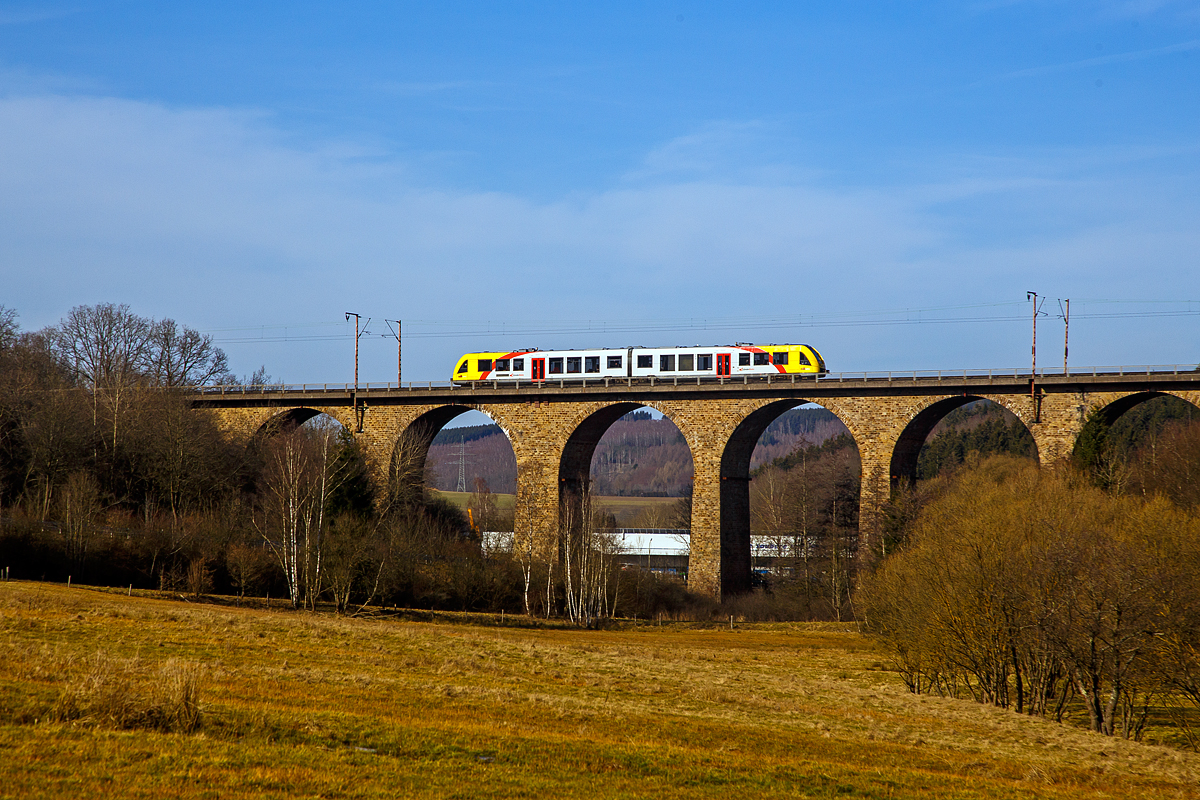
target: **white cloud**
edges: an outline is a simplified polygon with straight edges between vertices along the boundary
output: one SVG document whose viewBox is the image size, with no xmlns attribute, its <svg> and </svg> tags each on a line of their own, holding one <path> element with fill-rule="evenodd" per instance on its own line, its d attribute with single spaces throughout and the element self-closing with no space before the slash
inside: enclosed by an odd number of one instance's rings
<svg viewBox="0 0 1200 800">
<path fill-rule="evenodd" d="M 339 319 L 346 309 L 373 316 L 451 320 L 596 319 L 782 314 L 1019 299 L 1027 288 L 1095 296 L 1134 291 L 1198 295 L 1194 269 L 1196 198 L 1137 176 L 1114 178 L 1097 165 L 1081 177 L 1066 153 L 1044 160 L 929 162 L 929 176 L 909 185 L 846 189 L 804 164 L 782 163 L 754 172 L 753 144 L 762 134 L 759 124 L 710 126 L 664 145 L 606 190 L 540 203 L 506 192 L 453 191 L 414 182 L 404 163 L 343 142 L 318 151 L 294 147 L 266 114 L 215 109 L 178 109 L 124 100 L 62 96 L 0 98 L 0 303 L 17 309 L 28 327 L 52 323 L 74 304 L 116 300 L 146 315 L 169 316 L 202 328 Z M 971 329 L 917 328 L 897 332 L 846 329 L 808 332 L 829 339 L 847 369 L 1008 364 L 1011 345 Z M 286 380 L 344 380 L 342 343 L 257 349 L 230 345 L 236 370 L 247 373 L 260 363 Z M 482 342 L 427 339 L 406 346 L 406 377 L 440 379 L 455 350 Z M 365 354 L 368 380 L 392 376 L 394 352 L 380 346 Z M 1153 262 L 1158 273 L 1135 272 L 1136 265 Z"/>
</svg>

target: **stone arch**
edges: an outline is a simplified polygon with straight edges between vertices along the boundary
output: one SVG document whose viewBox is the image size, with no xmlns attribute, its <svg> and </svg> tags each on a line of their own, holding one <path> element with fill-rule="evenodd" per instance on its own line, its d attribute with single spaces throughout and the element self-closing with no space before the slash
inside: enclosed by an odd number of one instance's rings
<svg viewBox="0 0 1200 800">
<path fill-rule="evenodd" d="M 1200 392 L 1190 391 L 1181 392 L 1177 391 L 1146 390 L 1137 392 L 1119 393 L 1106 393 L 1093 396 L 1087 408 L 1097 416 L 1092 418 L 1082 405 L 1080 411 L 1081 417 L 1078 431 L 1071 445 L 1071 456 L 1074 456 L 1088 428 L 1089 419 L 1106 428 L 1111 427 L 1122 415 L 1145 402 L 1160 397 L 1173 397 L 1183 401 L 1200 411 Z"/>
<path fill-rule="evenodd" d="M 1006 397 L 965 394 L 939 398 L 931 398 L 914 413 L 900 432 L 892 449 L 889 468 L 890 486 L 892 490 L 915 481 L 919 454 L 930 432 L 949 413 L 969 403 L 981 400 L 987 400 L 1008 411 L 1026 427 L 1034 441 L 1036 458 L 1040 449 L 1033 431 L 1023 415 L 1027 409 L 1011 406 Z"/>
<path fill-rule="evenodd" d="M 587 489 L 591 461 L 598 443 L 610 426 L 626 414 L 643 406 L 643 404 L 630 401 L 620 401 L 592 411 L 572 428 L 563 447 L 559 463 L 560 501 L 568 493 L 578 495 Z"/>
<path fill-rule="evenodd" d="M 1091 404 L 1091 408 L 1097 411 L 1105 424 L 1111 425 L 1121 416 L 1128 411 L 1141 404 L 1156 397 L 1169 396 L 1182 400 L 1200 409 L 1200 392 L 1187 392 L 1149 390 L 1140 392 L 1122 393 L 1113 393 L 1098 395 Z"/>
<path fill-rule="evenodd" d="M 404 495 L 424 491 L 424 474 L 430 446 L 437 435 L 450 421 L 469 411 L 479 411 L 496 422 L 512 447 L 514 438 L 492 408 L 481 408 L 471 405 L 449 404 L 425 408 L 418 413 L 398 430 L 392 443 L 386 470 L 380 477 L 386 476 L 390 489 Z M 520 467 L 518 462 L 518 481 Z"/>
<path fill-rule="evenodd" d="M 668 409 L 663 410 L 654 402 L 618 401 L 590 408 L 575 421 L 561 449 L 558 475 L 560 508 L 569 509 L 571 520 L 579 520 L 578 506 L 584 493 L 590 489 L 591 463 L 598 444 L 610 427 L 620 418 L 633 411 L 644 408 L 651 408 L 661 413 L 683 431 Z M 693 451 L 693 443 L 684 435 L 690 455 Z"/>
<path fill-rule="evenodd" d="M 745 592 L 751 588 L 750 481 L 750 462 L 755 447 L 766 428 L 784 413 L 809 401 L 793 399 L 760 401 L 737 422 L 721 450 L 720 463 L 720 590 L 722 595 Z M 817 404 L 835 415 L 849 430 L 862 467 L 863 455 L 854 428 L 856 422 L 852 416 L 839 412 L 837 401 Z"/>
<path fill-rule="evenodd" d="M 348 430 L 353 430 L 352 423 L 345 409 L 337 408 L 299 406 L 282 410 L 269 416 L 258 424 L 253 436 L 256 439 L 282 431 L 290 430 L 302 425 L 320 414 L 324 414 L 333 419 Z"/>
</svg>

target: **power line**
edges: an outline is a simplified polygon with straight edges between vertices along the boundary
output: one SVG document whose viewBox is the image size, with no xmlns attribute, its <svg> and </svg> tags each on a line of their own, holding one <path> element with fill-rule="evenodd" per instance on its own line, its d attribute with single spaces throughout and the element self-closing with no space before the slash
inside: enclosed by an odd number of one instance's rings
<svg viewBox="0 0 1200 800">
<path fill-rule="evenodd" d="M 597 334 L 647 334 L 690 331 L 733 331 L 825 328 L 1014 323 L 1026 320 L 1026 302 L 1017 302 L 851 312 L 820 312 L 799 315 L 704 317 L 646 320 L 546 320 L 533 323 L 526 322 L 447 320 L 410 320 L 404 337 L 411 339 L 428 339 L 485 336 L 551 336 Z M 1162 319 L 1200 315 L 1200 301 L 1164 301 L 1076 300 L 1072 316 L 1076 320 Z M 211 333 L 258 331 L 258 335 L 213 337 L 219 344 L 337 341 L 353 338 L 354 332 L 328 333 L 300 333 L 300 329 L 327 326 L 337 323 L 319 322 L 217 329 Z M 1086 311 L 1087 305 L 1173 305 L 1171 309 L 1107 310 Z M 962 313 L 960 312 L 1013 309 L 1011 313 Z M 394 338 L 394 334 L 364 334 L 364 338 Z"/>
</svg>

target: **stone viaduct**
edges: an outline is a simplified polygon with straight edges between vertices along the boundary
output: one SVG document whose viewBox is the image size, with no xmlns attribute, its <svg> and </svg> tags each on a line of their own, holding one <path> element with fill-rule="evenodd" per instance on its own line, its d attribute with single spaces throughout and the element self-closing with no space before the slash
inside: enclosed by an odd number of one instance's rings
<svg viewBox="0 0 1200 800">
<path fill-rule="evenodd" d="M 620 380 L 537 384 L 488 383 L 472 386 L 362 388 L 309 386 L 277 390 L 207 389 L 194 395 L 193 406 L 211 413 L 228 434 L 246 443 L 281 421 L 300 422 L 324 412 L 351 430 L 366 450 L 378 485 L 385 485 L 402 461 L 405 470 L 420 476 L 431 440 L 448 421 L 472 408 L 490 415 L 509 437 L 518 467 L 515 525 L 519 542 L 529 535 L 542 558 L 556 554 L 561 502 L 575 495 L 587 480 L 594 448 L 609 426 L 627 412 L 643 406 L 655 409 L 675 422 L 691 449 L 694 465 L 689 578 L 691 589 L 717 596 L 746 589 L 750 579 L 749 463 L 756 441 L 773 419 L 802 402 L 815 402 L 834 413 L 847 426 L 857 445 L 862 465 L 860 528 L 864 545 L 879 532 L 879 511 L 894 487 L 915 475 L 918 452 L 932 427 L 953 409 L 977 399 L 989 399 L 1011 412 L 1030 429 L 1043 465 L 1068 457 L 1090 411 L 1099 409 L 1109 423 L 1139 402 L 1168 393 L 1200 406 L 1200 372 L 1182 371 L 1038 376 L 988 373 L 918 377 L 809 377 L 708 381 L 692 384 L 669 381 L 640 382 Z"/>
</svg>

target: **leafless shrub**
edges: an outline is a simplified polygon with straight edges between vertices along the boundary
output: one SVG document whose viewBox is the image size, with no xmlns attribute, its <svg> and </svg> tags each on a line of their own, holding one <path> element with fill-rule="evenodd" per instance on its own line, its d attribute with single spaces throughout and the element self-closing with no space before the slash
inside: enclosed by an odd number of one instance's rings
<svg viewBox="0 0 1200 800">
<path fill-rule="evenodd" d="M 1188 688 L 1196 685 L 1200 597 L 1193 578 L 1200 559 L 1200 520 L 1160 498 L 1149 501 L 1110 495 L 1073 473 L 1057 473 L 999 456 L 957 474 L 947 491 L 918 514 L 906 544 L 867 579 L 859 595 L 866 629 L 879 635 L 893 652 L 893 662 L 912 691 L 969 696 L 980 702 L 1061 720 L 1067 700 L 1075 696 L 1087 710 L 1092 731 L 1140 739 L 1153 701 L 1168 691 L 1195 698 Z"/>
<path fill-rule="evenodd" d="M 211 590 L 212 584 L 212 572 L 208 565 L 208 560 L 202 556 L 197 556 L 190 561 L 187 572 L 187 585 L 189 593 L 196 597 L 200 596 Z"/>
</svg>

